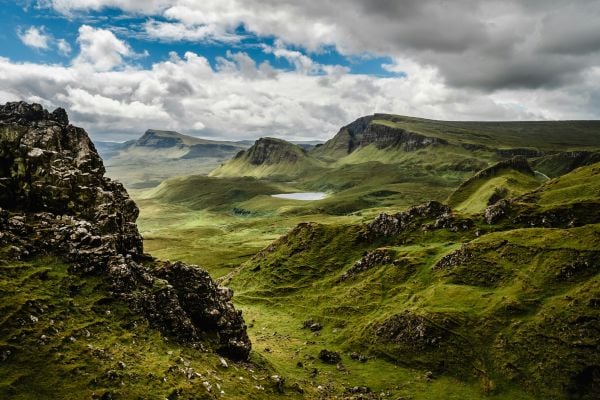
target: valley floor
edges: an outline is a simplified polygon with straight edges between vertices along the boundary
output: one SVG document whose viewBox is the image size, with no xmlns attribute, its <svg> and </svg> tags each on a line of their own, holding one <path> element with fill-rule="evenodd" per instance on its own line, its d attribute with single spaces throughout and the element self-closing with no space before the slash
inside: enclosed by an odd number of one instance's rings
<svg viewBox="0 0 600 400">
<path fill-rule="evenodd" d="M 253 360 L 265 360 L 271 368 L 286 379 L 285 397 L 324 398 L 345 395 L 350 396 L 349 388 L 368 387 L 373 397 L 396 399 L 478 399 L 484 397 L 480 382 L 476 381 L 469 382 L 446 375 L 431 377 L 428 368 L 414 369 L 380 356 L 368 356 L 367 363 L 352 359 L 344 336 L 352 329 L 345 325 L 353 323 L 343 315 L 321 319 L 325 327 L 317 333 L 303 327 L 304 321 L 312 315 L 321 315 L 321 309 L 336 298 L 328 298 L 326 293 L 321 293 L 322 304 L 315 304 L 316 298 L 291 297 L 273 292 L 241 288 L 237 280 L 230 281 L 241 265 L 300 223 L 311 221 L 335 227 L 364 223 L 371 220 L 380 212 L 390 208 L 382 207 L 342 216 L 322 214 L 297 215 L 274 212 L 255 215 L 236 215 L 230 212 L 201 210 L 194 210 L 180 204 L 167 203 L 144 197 L 142 191 L 132 191 L 141 210 L 138 223 L 145 240 L 145 250 L 160 259 L 183 260 L 200 265 L 208 270 L 213 277 L 223 279 L 235 290 L 234 303 L 242 310 L 249 327 L 248 332 L 253 343 Z M 499 399 L 528 399 L 533 398 L 516 387 L 505 387 L 502 392 L 491 397 Z M 323 363 L 317 356 L 322 349 L 340 352 L 342 360 L 340 365 Z M 278 206 L 282 200 L 274 199 Z M 344 334 L 339 334 L 346 327 Z"/>
</svg>

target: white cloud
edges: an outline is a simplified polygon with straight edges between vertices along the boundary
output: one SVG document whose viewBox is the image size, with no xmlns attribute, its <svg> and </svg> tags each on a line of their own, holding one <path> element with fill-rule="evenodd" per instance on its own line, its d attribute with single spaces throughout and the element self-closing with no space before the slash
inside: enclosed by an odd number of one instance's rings
<svg viewBox="0 0 600 400">
<path fill-rule="evenodd" d="M 293 139 L 301 138 L 326 139 L 332 136 L 338 128 L 360 116 L 378 112 L 386 112 L 441 119 L 485 119 L 490 120 L 560 118 L 592 118 L 598 109 L 588 100 L 600 91 L 600 70 L 595 70 L 586 75 L 583 81 L 566 89 L 540 89 L 533 91 L 501 91 L 491 95 L 474 90 L 457 89 L 447 86 L 436 67 L 423 67 L 414 61 L 396 59 L 397 68 L 410 71 L 408 76 L 382 77 L 350 74 L 343 68 L 324 68 L 321 75 L 308 75 L 298 71 L 272 70 L 267 74 L 246 53 L 230 53 L 225 60 L 233 65 L 230 69 L 213 69 L 206 58 L 188 51 L 181 57 L 172 53 L 169 60 L 155 63 L 147 69 L 129 67 L 119 70 L 102 71 L 98 69 L 14 62 L 0 57 L 0 101 L 20 99 L 40 102 L 48 107 L 62 106 L 67 109 L 73 122 L 87 129 L 96 140 L 104 138 L 124 139 L 139 135 L 149 127 L 169 129 L 222 138 L 254 138 L 267 135 Z"/>
<path fill-rule="evenodd" d="M 57 42 L 57 47 L 59 51 L 61 54 L 66 56 L 70 54 L 72 50 L 71 45 L 64 39 L 58 39 Z"/>
<path fill-rule="evenodd" d="M 83 64 L 90 65 L 95 69 L 101 71 L 110 70 L 123 64 L 123 57 L 132 56 L 133 52 L 127 43 L 119 39 L 109 30 L 96 28 L 86 25 L 82 25 L 79 29 L 79 36 L 77 40 L 80 46 L 80 53 L 74 60 L 74 64 Z"/>
<path fill-rule="evenodd" d="M 288 50 L 280 40 L 276 40 L 275 47 L 263 45 L 263 51 L 272 54 L 276 57 L 285 59 L 293 65 L 296 71 L 306 74 L 311 74 L 318 73 L 323 67 L 319 64 L 314 62 L 311 58 L 299 51 L 295 50 Z"/>
<path fill-rule="evenodd" d="M 150 13 L 157 12 L 166 7 L 172 1 L 166 0 L 44 0 L 38 1 L 38 5 L 46 7 L 52 7 L 57 11 L 66 15 L 70 15 L 75 12 L 82 11 L 88 11 L 92 10 L 96 11 L 106 7 L 120 8 L 127 12 L 146 13 Z"/>
<path fill-rule="evenodd" d="M 221 30 L 219 27 L 206 25 L 192 25 L 192 26 L 177 22 L 173 22 L 157 21 L 150 19 L 143 24 L 143 28 L 145 33 L 148 37 L 168 42 L 185 40 L 198 42 L 211 41 L 216 41 L 228 43 L 232 43 L 239 42 L 242 38 L 241 36 Z"/>
<path fill-rule="evenodd" d="M 399 1 L 347 0 L 343 2 L 315 0 L 158 0 L 150 1 L 114 0 L 47 0 L 59 11 L 65 13 L 107 7 L 117 7 L 126 11 L 167 18 L 168 22 L 156 22 L 146 25 L 146 34 L 166 40 L 204 40 L 208 37 L 234 35 L 237 28 L 243 26 L 247 31 L 261 36 L 278 38 L 283 43 L 318 52 L 326 46 L 334 46 L 344 55 L 358 55 L 366 52 L 383 56 L 408 57 L 423 65 L 433 65 L 449 84 L 455 87 L 483 89 L 489 92 L 514 88 L 536 88 L 557 86 L 579 79 L 586 71 L 600 62 L 600 2 L 593 0 L 564 1 L 502 0 L 479 1 L 473 0 L 440 1 L 436 0 L 409 0 Z M 296 57 L 296 63 L 304 61 Z"/>
<path fill-rule="evenodd" d="M 32 26 L 24 32 L 18 32 L 18 36 L 25 45 L 36 49 L 45 50 L 49 48 L 51 37 L 43 31 L 45 30 L 44 26 L 38 27 Z"/>
<path fill-rule="evenodd" d="M 55 39 L 51 34 L 46 32 L 46 28 L 43 26 L 38 27 L 32 26 L 25 31 L 18 30 L 17 33 L 22 42 L 27 46 L 35 49 L 42 50 L 56 49 L 61 55 L 65 56 L 69 55 L 72 49 L 69 43 L 64 39 Z"/>
</svg>

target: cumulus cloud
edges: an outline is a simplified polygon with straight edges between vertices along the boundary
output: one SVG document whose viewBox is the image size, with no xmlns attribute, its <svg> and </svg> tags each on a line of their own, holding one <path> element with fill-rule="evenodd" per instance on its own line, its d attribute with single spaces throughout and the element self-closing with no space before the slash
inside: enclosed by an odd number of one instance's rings
<svg viewBox="0 0 600 400">
<path fill-rule="evenodd" d="M 72 50 L 72 48 L 70 44 L 64 39 L 58 39 L 57 42 L 57 46 L 58 50 L 61 54 L 66 56 L 70 54 Z"/>
<path fill-rule="evenodd" d="M 328 139 L 339 127 L 360 116 L 382 111 L 438 119 L 505 120 L 557 119 L 597 119 L 600 106 L 600 43 L 596 27 L 600 25 L 600 5 L 597 1 L 535 0 L 458 0 L 451 2 L 435 0 L 347 0 L 343 6 L 334 1 L 250 0 L 157 0 L 144 2 L 129 0 L 47 0 L 57 11 L 68 14 L 110 7 L 149 16 L 142 28 L 148 38 L 166 41 L 236 41 L 240 25 L 248 32 L 275 39 L 272 46 L 263 46 L 263 51 L 288 61 L 294 69 L 278 69 L 266 61 L 258 63 L 242 48 L 229 51 L 212 66 L 206 58 L 194 52 L 170 53 L 169 58 L 144 68 L 127 63 L 137 56 L 131 47 L 109 30 L 83 25 L 79 30 L 79 50 L 70 66 L 18 63 L 0 57 L 0 101 L 20 99 L 40 102 L 49 107 L 62 106 L 70 110 L 71 120 L 89 130 L 95 138 L 125 138 L 136 136 L 149 127 L 178 130 L 207 136 L 249 139 L 267 135 L 293 139 Z M 392 61 L 383 67 L 394 74 L 389 77 L 350 73 L 348 67 L 318 64 L 312 55 L 331 45 L 344 55 L 388 55 Z"/>
<path fill-rule="evenodd" d="M 147 33 L 170 40 L 201 37 L 211 32 L 232 33 L 240 26 L 257 35 L 278 37 L 283 43 L 292 44 L 313 51 L 332 45 L 344 54 L 353 55 L 367 52 L 399 58 L 409 58 L 438 69 L 448 85 L 491 90 L 518 88 L 537 88 L 564 84 L 571 79 L 577 79 L 590 67 L 600 62 L 600 2 L 593 0 L 491 0 L 487 1 L 469 0 L 444 1 L 434 0 L 348 0 L 343 3 L 319 0 L 296 1 L 292 0 L 182 0 L 139 2 L 128 0 L 52 0 L 53 7 L 62 12 L 85 9 L 98 9 L 104 6 L 119 7 L 124 10 L 163 16 L 170 22 L 146 24 Z"/>
<path fill-rule="evenodd" d="M 51 39 L 51 37 L 44 32 L 44 26 L 38 27 L 32 26 L 23 32 L 18 32 L 18 36 L 25 45 L 32 48 L 44 50 L 48 49 Z"/>
<path fill-rule="evenodd" d="M 119 39 L 109 30 L 96 28 L 86 25 L 82 25 L 79 29 L 79 36 L 77 40 L 80 46 L 80 53 L 74 60 L 74 64 L 81 64 L 90 65 L 94 68 L 100 71 L 107 71 L 123 64 L 123 57 L 131 56 L 133 52 L 127 43 Z"/>
<path fill-rule="evenodd" d="M 381 77 L 347 73 L 344 69 L 333 68 L 318 75 L 309 75 L 296 71 L 274 70 L 272 74 L 261 73 L 260 66 L 245 53 L 230 53 L 225 60 L 233 64 L 233 69 L 213 69 L 207 59 L 191 51 L 181 56 L 172 53 L 169 60 L 155 63 L 149 69 L 133 68 L 106 71 L 78 66 L 41 65 L 32 63 L 16 63 L 0 57 L 0 101 L 22 99 L 41 102 L 48 107 L 62 106 L 69 110 L 72 121 L 88 129 L 96 139 L 125 139 L 137 136 L 150 127 L 177 130 L 199 135 L 226 138 L 250 139 L 266 135 L 294 139 L 328 139 L 341 126 L 360 116 L 378 112 L 387 112 L 443 119 L 485 119 L 490 120 L 558 118 L 591 118 L 596 112 L 599 99 L 588 101 L 600 88 L 600 69 L 588 73 L 580 84 L 573 84 L 567 89 L 537 89 L 524 95 L 513 90 L 501 91 L 491 96 L 474 90 L 459 90 L 446 85 L 438 70 L 431 67 L 424 68 L 415 62 L 402 64 L 402 68 L 410 71 L 409 76 Z"/>
<path fill-rule="evenodd" d="M 270 53 L 279 58 L 284 58 L 293 65 L 297 71 L 306 74 L 311 74 L 318 73 L 323 67 L 319 64 L 314 62 L 311 58 L 299 51 L 287 49 L 281 41 L 277 40 L 275 43 L 275 47 L 266 45 L 262 47 L 266 53 Z"/>
<path fill-rule="evenodd" d="M 190 41 L 201 42 L 214 41 L 230 43 L 234 43 L 240 41 L 242 37 L 234 33 L 230 33 L 223 31 L 218 27 L 205 25 L 192 25 L 192 26 L 177 22 L 156 21 L 151 19 L 143 23 L 143 30 L 148 37 L 168 42 L 179 41 Z"/>
<path fill-rule="evenodd" d="M 107 0 L 38 0 L 38 5 L 44 7 L 51 7 L 59 12 L 67 15 L 71 15 L 75 12 L 82 11 L 96 11 L 106 7 L 120 8 L 127 12 L 146 13 L 152 13 L 157 12 L 166 7 L 171 2 L 168 0 Z"/>
<path fill-rule="evenodd" d="M 27 46 L 37 50 L 47 50 L 54 49 L 58 51 L 61 55 L 65 56 L 69 55 L 72 49 L 70 44 L 64 39 L 55 39 L 51 34 L 47 32 L 45 26 L 35 27 L 37 26 L 32 26 L 24 31 L 18 28 L 17 34 L 22 42 Z"/>
</svg>

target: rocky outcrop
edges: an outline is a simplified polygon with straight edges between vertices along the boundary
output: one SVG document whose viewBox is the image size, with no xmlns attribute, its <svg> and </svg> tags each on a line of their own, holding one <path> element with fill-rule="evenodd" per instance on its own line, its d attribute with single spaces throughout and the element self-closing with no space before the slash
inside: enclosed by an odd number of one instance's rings
<svg viewBox="0 0 600 400">
<path fill-rule="evenodd" d="M 405 211 L 393 215 L 382 213 L 367 226 L 367 238 L 388 237 L 397 235 L 405 231 L 409 231 L 417 229 L 428 230 L 447 229 L 453 232 L 470 229 L 474 225 L 472 220 L 468 219 L 460 219 L 453 215 L 451 209 L 447 206 L 436 201 L 431 201 L 421 205 L 411 207 Z"/>
<path fill-rule="evenodd" d="M 7 104 L 0 107 L 0 207 L 11 210 L 51 213 L 57 215 L 67 215 L 80 220 L 93 221 L 97 234 L 112 242 L 118 253 L 137 255 L 142 254 L 142 240 L 135 223 L 138 213 L 137 207 L 120 183 L 104 178 L 104 166 L 94 146 L 83 129 L 69 125 L 65 111 L 61 108 L 50 113 L 39 105 L 20 102 Z"/>
<path fill-rule="evenodd" d="M 414 351 L 422 351 L 439 347 L 447 336 L 451 333 L 450 328 L 456 325 L 451 319 L 441 315 L 421 315 L 413 313 L 409 311 L 404 311 L 403 313 L 395 315 L 376 326 L 375 331 L 376 336 L 382 340 L 404 345 L 410 348 Z"/>
<path fill-rule="evenodd" d="M 319 359 L 325 363 L 332 364 L 336 364 L 340 362 L 341 361 L 341 357 L 339 353 L 325 349 L 322 349 L 319 353 Z"/>
<path fill-rule="evenodd" d="M 142 313 L 152 324 L 165 333 L 185 343 L 198 343 L 206 334 L 214 334 L 218 337 L 219 351 L 233 358 L 246 359 L 251 347 L 241 313 L 234 308 L 230 301 L 232 293 L 229 289 L 218 287 L 207 272 L 197 267 L 180 263 L 159 263 L 143 253 L 142 239 L 135 223 L 139 211 L 121 184 L 104 177 L 104 166 L 94 146 L 84 130 L 70 125 L 65 110 L 59 109 L 50 113 L 39 105 L 20 102 L 0 106 L 0 248 L 14 258 L 24 258 L 37 255 L 52 254 L 72 264 L 71 273 L 101 275 L 110 284 L 115 297 L 125 299 L 135 311 Z"/>
<path fill-rule="evenodd" d="M 393 251 L 386 248 L 382 248 L 365 252 L 362 258 L 359 260 L 339 278 L 338 282 L 344 281 L 364 271 L 383 265 L 393 263 L 395 254 Z"/>
<path fill-rule="evenodd" d="M 513 226 L 526 227 L 563 228 L 570 228 L 587 224 L 596 223 L 600 221 L 600 208 L 596 202 L 584 202 L 557 206 L 550 209 L 540 209 L 520 200 L 520 198 L 513 198 L 511 199 L 503 199 L 487 207 L 483 213 L 483 218 L 486 223 L 490 224 L 507 223 Z"/>
<path fill-rule="evenodd" d="M 426 219 L 433 219 L 451 214 L 451 209 L 447 206 L 441 203 L 435 201 L 431 201 L 422 205 L 411 207 L 407 210 L 393 215 L 382 213 L 368 225 L 369 232 L 377 236 L 392 236 L 396 235 L 404 230 L 414 229 L 421 226 L 420 222 Z"/>
<path fill-rule="evenodd" d="M 219 286 L 212 280 L 207 272 L 197 266 L 178 262 L 155 262 L 152 269 L 147 268 L 140 264 L 121 256 L 117 256 L 110 259 L 108 266 L 108 273 L 114 293 L 146 316 L 152 325 L 167 334 L 193 345 L 199 344 L 206 334 L 216 333 L 219 345 L 217 349 L 220 353 L 233 359 L 247 359 L 251 347 L 246 331 L 246 326 L 240 311 L 235 309 L 230 301 L 234 292 L 228 288 Z"/>
<path fill-rule="evenodd" d="M 335 136 L 322 145 L 319 145 L 314 148 L 311 153 L 328 156 L 334 159 L 339 158 L 351 153 L 360 146 L 364 132 L 375 117 L 374 115 L 370 115 L 359 118 L 351 123 L 341 128 Z"/>
</svg>

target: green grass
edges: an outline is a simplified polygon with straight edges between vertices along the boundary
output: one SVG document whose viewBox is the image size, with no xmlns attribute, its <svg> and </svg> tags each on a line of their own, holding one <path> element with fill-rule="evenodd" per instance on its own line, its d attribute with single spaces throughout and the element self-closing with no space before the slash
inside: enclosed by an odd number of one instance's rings
<svg viewBox="0 0 600 400">
<path fill-rule="evenodd" d="M 545 334 L 537 321 L 548 321 L 557 311 L 549 305 L 566 292 L 578 293 L 579 287 L 593 287 L 598 271 L 593 265 L 570 271 L 572 258 L 600 257 L 594 246 L 600 232 L 600 226 L 594 225 L 566 230 L 522 229 L 485 235 L 469 244 L 475 253 L 472 262 L 449 271 L 431 269 L 439 259 L 453 250 L 466 237 L 458 235 L 453 242 L 440 241 L 436 232 L 413 237 L 415 244 L 394 246 L 400 260 L 411 259 L 413 263 L 400 262 L 398 266 L 385 266 L 366 271 L 348 281 L 339 283 L 335 280 L 372 244 L 357 245 L 352 227 L 310 225 L 278 240 L 273 247 L 246 263 L 230 283 L 237 291 L 237 302 L 241 307 L 261 316 L 261 323 L 281 321 L 281 315 L 272 316 L 266 310 L 279 309 L 291 319 L 290 336 L 309 317 L 324 322 L 325 328 L 317 340 L 324 347 L 344 352 L 363 351 L 383 362 L 393 362 L 390 366 L 430 369 L 450 380 L 458 378 L 472 390 L 468 398 L 479 398 L 490 389 L 497 398 L 529 398 L 519 388 L 524 381 L 524 388 L 538 397 L 555 396 L 571 384 L 577 369 L 576 360 L 582 357 L 592 364 L 595 356 L 549 340 L 538 339 L 534 344 L 528 341 Z M 382 342 L 374 339 L 374 330 L 377 325 L 402 312 L 421 316 L 453 332 L 435 349 L 417 350 L 408 345 Z M 556 357 L 521 358 L 515 367 L 527 371 L 517 378 L 506 372 L 504 360 L 508 348 L 526 339 L 533 352 L 556 352 L 566 364 L 560 368 Z M 571 306 L 572 318 L 586 318 L 598 312 L 587 306 L 589 300 L 600 294 L 597 289 L 580 293 L 577 307 Z M 287 361 L 282 354 L 274 352 L 264 355 L 283 369 Z M 513 333 L 510 327 L 516 324 L 532 323 L 532 332 L 523 330 Z M 542 376 L 534 374 L 535 360 L 542 360 Z M 402 270 L 411 265 L 415 267 L 414 272 Z M 490 272 L 498 276 L 497 280 L 490 280 Z M 438 371 L 441 361 L 445 367 Z M 368 381 L 376 385 L 377 379 Z M 500 341 L 503 336 L 508 342 Z"/>
<path fill-rule="evenodd" d="M 274 372 L 258 353 L 253 356 L 253 363 L 231 363 L 228 369 L 220 368 L 218 357 L 213 353 L 191 348 L 169 341 L 147 325 L 143 319 L 129 311 L 128 305 L 113 299 L 103 281 L 98 277 L 78 277 L 67 272 L 68 266 L 53 258 L 38 258 L 22 262 L 5 260 L 0 256 L 0 352 L 7 357 L 0 364 L 0 399 L 67 399 L 100 398 L 108 392 L 113 398 L 146 399 L 183 398 L 208 399 L 221 397 L 219 393 L 222 389 L 228 398 L 241 399 L 275 396 L 275 388 L 268 377 Z M 206 381 L 213 386 L 209 393 L 202 384 Z M 256 389 L 257 384 L 263 386 L 264 390 Z M 175 396 L 176 391 L 180 391 L 179 397 Z"/>
<path fill-rule="evenodd" d="M 473 179 L 460 186 L 448 199 L 448 204 L 454 209 L 458 211 L 470 214 L 474 214 L 481 213 L 489 204 L 490 198 L 500 192 L 502 197 L 515 197 L 530 191 L 538 187 L 541 183 L 536 177 L 511 169 L 506 169 L 498 172 L 493 176 L 480 179 Z"/>
<path fill-rule="evenodd" d="M 545 184 L 540 190 L 539 198 L 537 200 L 538 205 L 543 208 L 551 208 L 556 206 L 595 201 L 600 197 L 600 164 L 593 164 L 589 166 L 582 167 L 570 173 L 557 178 Z"/>
</svg>

